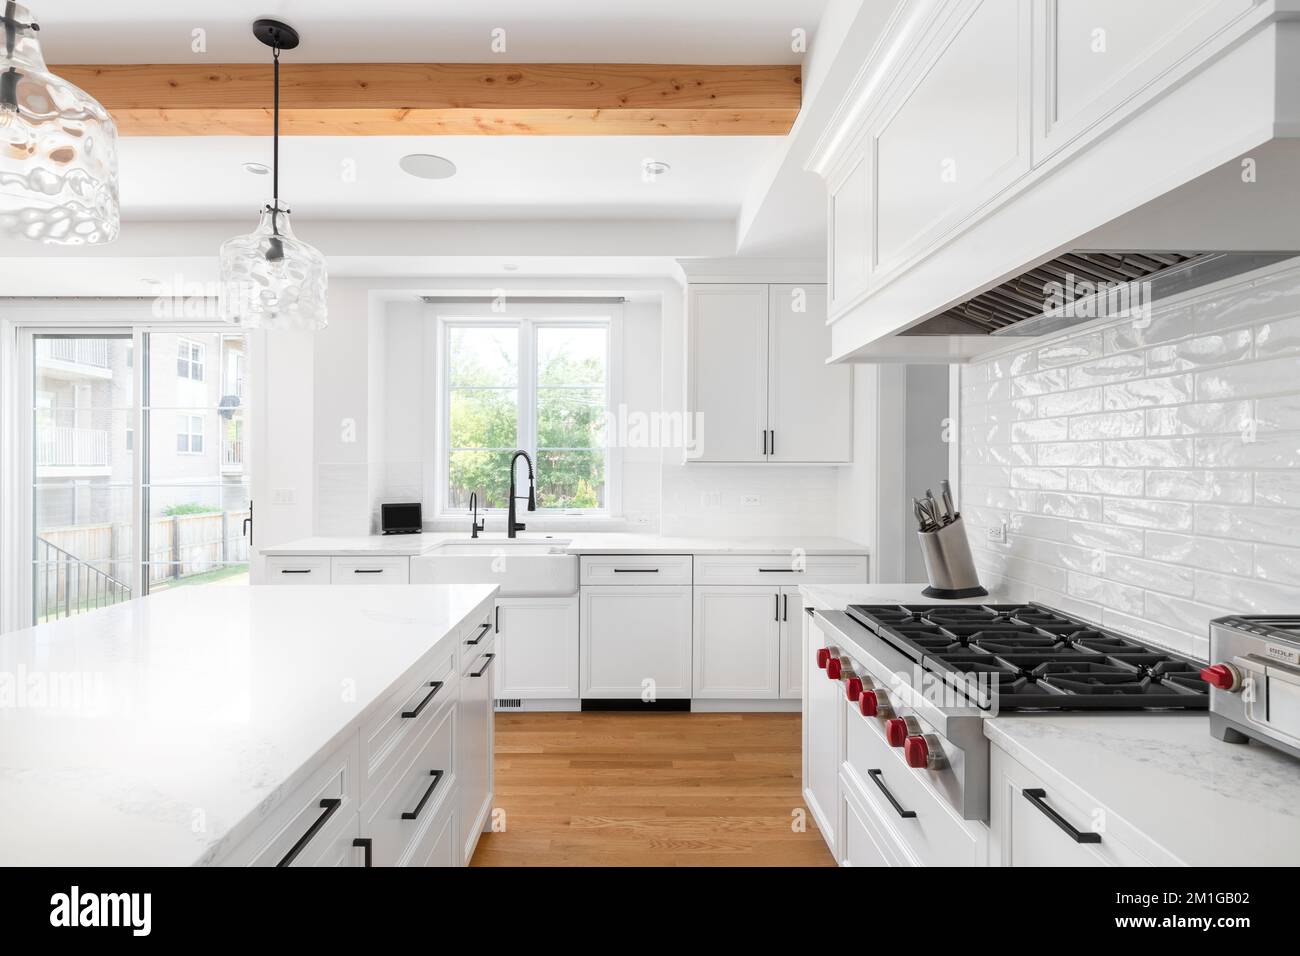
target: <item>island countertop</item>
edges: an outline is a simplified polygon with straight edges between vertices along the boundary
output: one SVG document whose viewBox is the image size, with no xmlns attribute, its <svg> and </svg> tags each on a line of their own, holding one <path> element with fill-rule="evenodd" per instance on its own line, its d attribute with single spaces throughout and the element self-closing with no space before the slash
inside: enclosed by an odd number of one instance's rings
<svg viewBox="0 0 1300 956">
<path fill-rule="evenodd" d="M 494 584 L 402 587 L 202 587 L 178 589 L 0 637 L 0 865 L 181 865 L 199 862 L 218 844 L 233 844 L 255 826 L 254 813 L 264 801 L 295 786 L 314 756 L 337 741 L 436 645 L 497 594 Z"/>
</svg>

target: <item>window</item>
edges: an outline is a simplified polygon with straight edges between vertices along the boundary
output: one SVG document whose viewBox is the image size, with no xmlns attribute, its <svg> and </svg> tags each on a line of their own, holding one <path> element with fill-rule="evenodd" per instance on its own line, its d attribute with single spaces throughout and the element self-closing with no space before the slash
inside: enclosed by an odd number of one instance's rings
<svg viewBox="0 0 1300 956">
<path fill-rule="evenodd" d="M 177 452 L 183 454 L 202 454 L 204 450 L 203 444 L 204 438 L 204 415 L 183 415 L 178 416 L 179 422 L 177 441 Z"/>
<path fill-rule="evenodd" d="M 604 425 L 611 406 L 611 322 L 608 314 L 599 318 L 542 317 L 510 320 L 446 318 L 442 323 L 444 359 L 443 506 L 446 511 L 467 511 L 471 494 L 477 492 L 480 509 L 504 509 L 508 506 L 509 460 L 516 448 L 528 451 L 535 464 L 538 510 L 608 514 L 611 460 Z"/>
<path fill-rule="evenodd" d="M 180 339 L 178 343 L 178 359 L 177 368 L 179 377 L 201 382 L 204 380 L 204 345 L 185 339 Z"/>
</svg>

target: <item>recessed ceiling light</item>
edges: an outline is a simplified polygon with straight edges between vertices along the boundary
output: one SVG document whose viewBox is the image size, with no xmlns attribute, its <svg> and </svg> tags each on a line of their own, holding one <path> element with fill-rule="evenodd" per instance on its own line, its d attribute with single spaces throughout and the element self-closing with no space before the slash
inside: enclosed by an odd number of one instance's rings
<svg viewBox="0 0 1300 956">
<path fill-rule="evenodd" d="M 399 163 L 401 169 L 409 174 L 418 178 L 433 180 L 446 179 L 455 175 L 457 171 L 455 164 L 445 158 L 429 154 L 410 154 L 402 158 Z"/>
<path fill-rule="evenodd" d="M 643 178 L 648 181 L 652 181 L 665 175 L 671 171 L 671 166 L 666 162 L 649 159 L 643 161 Z"/>
<path fill-rule="evenodd" d="M 270 170 L 266 165 L 255 162 L 247 162 L 243 164 L 243 169 L 247 172 L 254 175 L 263 176 L 269 174 Z"/>
</svg>

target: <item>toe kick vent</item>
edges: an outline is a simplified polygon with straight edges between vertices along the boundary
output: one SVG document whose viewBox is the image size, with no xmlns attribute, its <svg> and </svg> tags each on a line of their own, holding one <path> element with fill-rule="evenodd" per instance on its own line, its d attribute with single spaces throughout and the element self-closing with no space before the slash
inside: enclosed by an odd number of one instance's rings
<svg viewBox="0 0 1300 956">
<path fill-rule="evenodd" d="M 507 699 L 496 699 L 494 707 L 498 710 L 521 709 L 522 705 L 522 700 L 517 698 L 511 698 Z"/>
</svg>

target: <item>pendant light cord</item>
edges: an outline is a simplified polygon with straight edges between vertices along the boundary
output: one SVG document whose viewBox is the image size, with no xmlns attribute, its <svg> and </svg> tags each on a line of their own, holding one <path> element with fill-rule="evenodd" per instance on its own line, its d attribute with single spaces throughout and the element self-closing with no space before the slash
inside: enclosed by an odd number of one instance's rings
<svg viewBox="0 0 1300 956">
<path fill-rule="evenodd" d="M 277 215 L 279 210 L 279 147 L 280 125 L 280 51 L 279 47 L 274 47 L 273 52 L 274 86 L 274 124 L 273 147 L 273 202 Z"/>
</svg>

